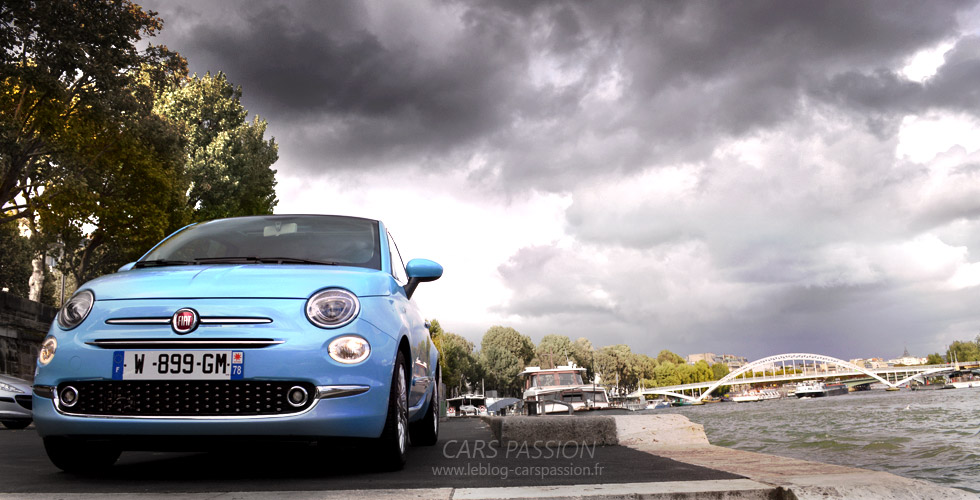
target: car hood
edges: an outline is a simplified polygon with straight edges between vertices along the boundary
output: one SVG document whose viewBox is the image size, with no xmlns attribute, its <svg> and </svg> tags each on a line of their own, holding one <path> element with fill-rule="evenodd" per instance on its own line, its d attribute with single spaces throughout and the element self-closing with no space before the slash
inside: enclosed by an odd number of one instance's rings
<svg viewBox="0 0 980 500">
<path fill-rule="evenodd" d="M 226 265 L 172 266 L 129 270 L 101 277 L 88 283 L 80 288 L 92 290 L 98 300 L 189 298 L 289 298 L 306 299 L 318 290 L 329 287 L 345 288 L 358 296 L 385 296 L 391 294 L 394 282 L 391 275 L 379 271 L 361 268 L 325 266 L 262 264 Z"/>
</svg>

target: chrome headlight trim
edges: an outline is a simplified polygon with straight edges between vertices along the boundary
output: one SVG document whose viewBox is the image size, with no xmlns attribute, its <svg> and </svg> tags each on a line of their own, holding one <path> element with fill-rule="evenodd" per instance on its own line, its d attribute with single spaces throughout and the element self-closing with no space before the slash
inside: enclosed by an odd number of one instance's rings
<svg viewBox="0 0 980 500">
<path fill-rule="evenodd" d="M 328 329 L 334 329 L 347 325 L 356 318 L 359 313 L 360 306 L 358 298 L 354 294 L 347 290 L 339 288 L 327 288 L 316 293 L 308 299 L 305 309 L 308 320 L 317 327 Z"/>
<path fill-rule="evenodd" d="M 59 312 L 57 318 L 57 322 L 60 328 L 67 331 L 75 328 L 81 324 L 87 317 L 93 308 L 95 300 L 95 296 L 92 291 L 86 289 L 78 292 L 68 300 Z"/>
</svg>

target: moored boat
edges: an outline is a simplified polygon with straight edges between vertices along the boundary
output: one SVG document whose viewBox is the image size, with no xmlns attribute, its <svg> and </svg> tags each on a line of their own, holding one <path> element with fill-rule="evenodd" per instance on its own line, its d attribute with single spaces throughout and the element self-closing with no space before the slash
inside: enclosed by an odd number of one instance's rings
<svg viewBox="0 0 980 500">
<path fill-rule="evenodd" d="M 848 394 L 848 389 L 846 385 L 842 383 L 835 383 L 827 384 L 817 381 L 812 381 L 799 384 L 796 389 L 795 394 L 798 398 L 828 397 Z"/>
<path fill-rule="evenodd" d="M 527 367 L 520 375 L 525 377 L 525 390 L 523 394 L 525 405 L 529 414 L 548 413 L 569 413 L 569 409 L 578 411 L 609 408 L 609 398 L 604 387 L 593 384 L 588 384 L 583 381 L 583 375 L 587 369 L 570 364 L 549 369 L 545 369 L 535 366 Z"/>
<path fill-rule="evenodd" d="M 955 371 L 949 376 L 949 380 L 943 388 L 947 389 L 980 388 L 980 370 L 965 371 Z"/>
<path fill-rule="evenodd" d="M 782 394 L 778 391 L 773 389 L 759 390 L 754 389 L 748 390 L 735 395 L 731 396 L 731 400 L 735 402 L 756 402 L 766 400 L 778 399 L 782 397 Z"/>
</svg>

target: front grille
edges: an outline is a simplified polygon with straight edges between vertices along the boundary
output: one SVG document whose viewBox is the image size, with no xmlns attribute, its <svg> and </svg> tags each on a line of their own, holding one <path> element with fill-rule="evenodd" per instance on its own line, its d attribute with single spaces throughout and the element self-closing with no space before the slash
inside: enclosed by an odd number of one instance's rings
<svg viewBox="0 0 980 500">
<path fill-rule="evenodd" d="M 59 400 L 59 408 L 66 413 L 83 415 L 160 417 L 243 416 L 287 415 L 301 412 L 312 406 L 316 393 L 316 387 L 311 383 L 287 381 L 80 381 L 60 383 L 56 393 L 60 395 L 67 386 L 75 387 L 78 394 L 76 403 L 68 408 L 63 400 Z M 290 389 L 298 386 L 306 390 L 308 396 L 303 404 L 295 407 L 288 402 L 287 394 Z"/>
<path fill-rule="evenodd" d="M 32 396 L 28 395 L 16 395 L 15 398 L 16 402 L 22 407 L 29 410 L 32 410 Z"/>
</svg>

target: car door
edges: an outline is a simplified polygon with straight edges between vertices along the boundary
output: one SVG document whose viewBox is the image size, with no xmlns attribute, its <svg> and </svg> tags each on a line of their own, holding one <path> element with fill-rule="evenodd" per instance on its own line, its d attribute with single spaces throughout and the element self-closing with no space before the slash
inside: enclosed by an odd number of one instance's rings
<svg viewBox="0 0 980 500">
<path fill-rule="evenodd" d="M 414 407 L 421 403 L 430 385 L 434 383 L 435 366 L 431 366 L 432 351 L 433 347 L 427 323 L 417 305 L 405 295 L 403 290 L 397 299 L 401 303 L 400 310 L 409 330 L 409 338 L 413 359 L 407 360 L 411 366 L 411 377 L 409 395 L 409 406 Z M 407 284 L 408 280 L 405 270 L 404 262 L 391 234 L 387 233 L 392 275 L 396 282 L 403 287 Z"/>
</svg>

